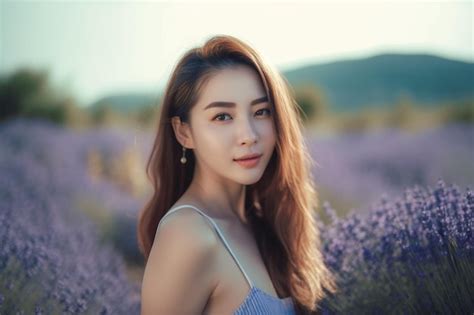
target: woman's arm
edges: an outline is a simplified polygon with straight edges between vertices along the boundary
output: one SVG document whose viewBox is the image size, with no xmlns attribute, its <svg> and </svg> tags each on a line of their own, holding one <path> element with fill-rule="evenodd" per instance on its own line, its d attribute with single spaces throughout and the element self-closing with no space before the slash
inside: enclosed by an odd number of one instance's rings
<svg viewBox="0 0 474 315">
<path fill-rule="evenodd" d="M 192 210 L 181 209 L 180 211 L 167 216 L 158 229 L 144 273 L 141 296 L 141 315 L 167 315 L 171 314 L 194 315 L 201 314 L 210 296 L 216 285 L 216 279 L 213 275 L 215 257 L 218 241 L 215 234 L 201 215 Z"/>
</svg>

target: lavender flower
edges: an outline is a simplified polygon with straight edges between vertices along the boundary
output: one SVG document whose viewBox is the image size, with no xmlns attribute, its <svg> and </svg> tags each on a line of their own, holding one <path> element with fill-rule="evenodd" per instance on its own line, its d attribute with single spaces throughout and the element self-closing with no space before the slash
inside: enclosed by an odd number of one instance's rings
<svg viewBox="0 0 474 315">
<path fill-rule="evenodd" d="M 128 279 L 122 257 L 108 244 L 101 244 L 98 224 L 85 215 L 78 202 L 79 198 L 99 198 L 96 191 L 103 192 L 103 183 L 93 183 L 88 176 L 84 159 L 85 146 L 77 135 L 40 121 L 27 121 L 17 120 L 0 125 L 0 221 L 0 314 L 79 314 L 83 313 L 98 314 L 139 314 L 139 287 Z M 108 205 L 110 210 L 132 213 L 138 201 L 115 194 L 122 204 L 131 208 L 118 207 L 114 208 Z"/>
<path fill-rule="evenodd" d="M 462 195 L 457 185 L 447 186 L 443 180 L 439 179 L 436 188 L 415 186 L 405 190 L 403 197 L 390 200 L 385 196 L 364 216 L 351 212 L 349 216 L 325 227 L 321 234 L 324 241 L 324 255 L 329 266 L 338 275 L 340 292 L 328 302 L 329 308 L 336 313 L 451 313 L 472 313 L 474 306 L 472 298 L 474 294 L 474 260 L 473 213 L 474 201 L 470 187 Z"/>
</svg>

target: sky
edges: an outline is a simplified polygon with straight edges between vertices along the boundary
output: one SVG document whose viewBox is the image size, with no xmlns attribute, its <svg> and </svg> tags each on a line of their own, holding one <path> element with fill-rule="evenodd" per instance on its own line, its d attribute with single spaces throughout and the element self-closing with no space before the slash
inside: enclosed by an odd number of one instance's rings
<svg viewBox="0 0 474 315">
<path fill-rule="evenodd" d="M 86 106 L 106 95 L 133 92 L 158 93 L 166 84 L 171 71 L 181 55 L 189 49 L 202 44 L 213 35 L 226 34 L 235 36 L 250 44 L 281 71 L 309 64 L 368 57 L 380 53 L 427 53 L 452 59 L 473 62 L 472 1 L 423 1 L 419 0 L 379 1 L 303 1 L 279 2 L 262 0 L 231 2 L 227 1 L 202 2 L 198 1 L 14 1 L 0 0 L 0 74 L 5 75 L 22 66 L 48 70 L 53 84 L 74 96 L 81 106 Z"/>
</svg>

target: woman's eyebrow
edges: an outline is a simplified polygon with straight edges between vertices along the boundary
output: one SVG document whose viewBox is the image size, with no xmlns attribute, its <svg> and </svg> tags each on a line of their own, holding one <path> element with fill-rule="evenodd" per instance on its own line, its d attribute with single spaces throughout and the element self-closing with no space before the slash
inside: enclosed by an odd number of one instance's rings
<svg viewBox="0 0 474 315">
<path fill-rule="evenodd" d="M 217 101 L 209 104 L 203 109 L 205 110 L 215 107 L 221 107 L 232 108 L 236 106 L 237 105 L 233 102 Z M 250 106 L 256 105 L 260 103 L 266 102 L 268 101 L 268 97 L 266 96 L 264 96 L 251 101 Z"/>
</svg>

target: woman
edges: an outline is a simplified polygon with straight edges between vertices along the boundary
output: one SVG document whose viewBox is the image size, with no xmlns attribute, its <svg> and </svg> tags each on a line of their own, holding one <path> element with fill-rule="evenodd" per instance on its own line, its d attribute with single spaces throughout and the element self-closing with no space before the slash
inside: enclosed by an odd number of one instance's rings
<svg viewBox="0 0 474 315">
<path fill-rule="evenodd" d="M 210 38 L 202 47 L 191 49 L 177 63 L 166 88 L 162 102 L 157 134 L 147 166 L 147 172 L 154 185 L 154 193 L 140 215 L 138 229 L 139 246 L 146 259 L 142 288 L 142 314 L 314 314 L 324 296 L 323 289 L 335 293 L 336 286 L 333 276 L 324 264 L 320 248 L 319 234 L 313 216 L 317 200 L 310 176 L 310 158 L 304 145 L 297 105 L 290 94 L 289 85 L 252 47 L 235 37 L 221 35 Z"/>
</svg>

